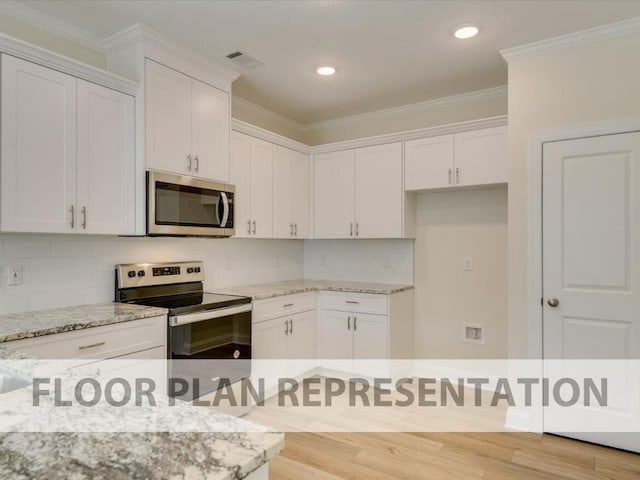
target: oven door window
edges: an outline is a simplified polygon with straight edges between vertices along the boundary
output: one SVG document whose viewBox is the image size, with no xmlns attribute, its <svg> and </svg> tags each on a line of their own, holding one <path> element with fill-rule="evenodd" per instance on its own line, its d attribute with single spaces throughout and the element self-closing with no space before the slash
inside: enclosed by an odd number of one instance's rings
<svg viewBox="0 0 640 480">
<path fill-rule="evenodd" d="M 191 186 L 155 181 L 155 224 L 160 225 L 201 227 L 210 228 L 224 228 L 229 226 L 231 208 L 233 200 L 233 194 Z"/>
</svg>

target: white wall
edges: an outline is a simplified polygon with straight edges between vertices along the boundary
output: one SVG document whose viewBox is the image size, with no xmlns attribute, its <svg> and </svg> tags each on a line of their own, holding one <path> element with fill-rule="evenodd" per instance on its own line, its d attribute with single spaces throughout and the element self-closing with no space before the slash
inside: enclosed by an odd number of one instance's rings
<svg viewBox="0 0 640 480">
<path fill-rule="evenodd" d="M 404 239 L 388 240 L 308 240 L 304 242 L 304 270 L 305 278 L 313 279 L 342 280 L 383 283 L 406 284 L 413 284 L 413 240 Z"/>
<path fill-rule="evenodd" d="M 205 264 L 205 288 L 210 290 L 222 287 L 300 278 L 303 273 L 303 241 L 234 239 L 176 238 L 127 238 L 92 236 L 0 234 L 0 264 L 3 268 L 0 283 L 0 314 L 31 310 L 113 301 L 114 295 L 114 265 L 120 263 L 135 263 L 142 262 L 203 260 Z M 22 265 L 24 270 L 24 283 L 19 286 L 7 286 L 7 265 Z"/>
<path fill-rule="evenodd" d="M 536 131 L 640 116 L 640 60 L 640 33 L 561 50 L 511 62 L 508 68 L 509 126 L 509 344 L 511 357 L 539 356 L 540 349 L 530 350 L 528 334 L 528 272 L 531 267 L 527 264 L 528 248 L 528 160 L 530 135 Z"/>
<path fill-rule="evenodd" d="M 507 188 L 501 187 L 492 189 L 433 192 L 419 194 L 417 206 L 417 228 L 415 244 L 415 307 L 416 358 L 506 358 L 507 350 Z M 463 342 L 463 326 L 465 322 L 484 325 L 486 344 L 472 344 Z M 473 258 L 473 271 L 463 271 L 463 259 L 466 255 Z"/>
</svg>

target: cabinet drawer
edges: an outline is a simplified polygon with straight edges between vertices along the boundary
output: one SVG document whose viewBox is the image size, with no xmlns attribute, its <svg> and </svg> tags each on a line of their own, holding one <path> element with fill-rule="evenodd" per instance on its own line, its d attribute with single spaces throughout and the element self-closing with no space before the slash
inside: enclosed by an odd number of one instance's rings
<svg viewBox="0 0 640 480">
<path fill-rule="evenodd" d="M 253 305 L 253 313 L 252 315 L 253 323 L 255 323 L 278 317 L 315 309 L 317 306 L 317 292 L 306 292 L 304 293 L 282 296 L 261 300 L 255 301 Z"/>
<path fill-rule="evenodd" d="M 157 347 L 166 347 L 166 336 L 167 320 L 164 316 L 109 325 L 9 342 L 3 345 L 8 349 L 35 358 L 60 359 L 72 359 L 82 363 L 87 359 L 107 359 Z"/>
<path fill-rule="evenodd" d="M 376 314 L 383 315 L 387 315 L 388 311 L 388 296 L 381 294 L 369 294 L 342 292 L 322 292 L 322 307 L 323 309 Z"/>
</svg>

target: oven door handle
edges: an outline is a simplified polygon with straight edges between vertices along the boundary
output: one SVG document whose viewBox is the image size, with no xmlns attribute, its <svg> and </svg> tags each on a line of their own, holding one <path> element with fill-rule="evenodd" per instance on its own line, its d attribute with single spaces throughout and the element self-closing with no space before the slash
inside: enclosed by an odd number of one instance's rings
<svg viewBox="0 0 640 480">
<path fill-rule="evenodd" d="M 249 303 L 233 307 L 219 309 L 182 315 L 174 315 L 169 317 L 169 325 L 172 327 L 224 317 L 236 314 L 248 312 L 252 311 L 252 304 Z"/>
</svg>

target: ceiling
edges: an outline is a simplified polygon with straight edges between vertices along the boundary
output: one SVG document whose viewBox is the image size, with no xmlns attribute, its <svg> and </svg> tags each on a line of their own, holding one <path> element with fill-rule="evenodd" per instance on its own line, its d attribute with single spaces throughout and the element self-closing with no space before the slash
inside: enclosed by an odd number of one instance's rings
<svg viewBox="0 0 640 480">
<path fill-rule="evenodd" d="M 235 95 L 304 124 L 393 107 L 507 84 L 506 67 L 498 52 L 504 49 L 640 15 L 640 0 L 507 1 L 457 0 L 442 1 L 366 0 L 269 1 L 265 0 L 206 1 L 136 0 L 25 0 L 22 4 L 105 38 L 135 23 L 140 22 L 211 58 L 228 62 L 224 56 L 237 49 L 256 58 L 265 65 L 245 72 L 233 85 Z M 452 37 L 454 28 L 469 21 L 480 26 L 480 35 L 463 42 Z M 339 71 L 332 77 L 318 77 L 313 68 L 322 63 L 335 64 Z"/>
</svg>

